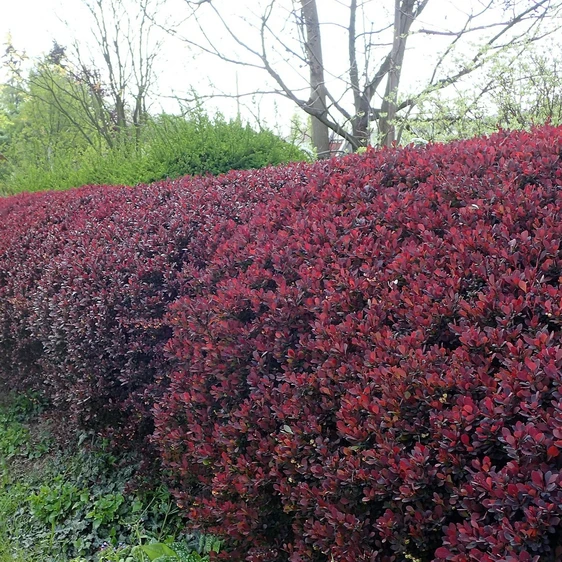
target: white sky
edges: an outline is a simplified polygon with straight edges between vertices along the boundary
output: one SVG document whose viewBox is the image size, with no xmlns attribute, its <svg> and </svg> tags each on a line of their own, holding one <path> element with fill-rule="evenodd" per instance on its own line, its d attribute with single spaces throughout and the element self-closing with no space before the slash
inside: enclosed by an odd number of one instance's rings
<svg viewBox="0 0 562 562">
<path fill-rule="evenodd" d="M 14 41 L 18 47 L 26 47 L 33 55 L 40 54 L 44 49 L 49 47 L 51 41 L 50 35 L 57 21 L 53 18 L 54 10 L 58 8 L 58 0 L 19 0 L 15 1 L 3 0 L 0 10 L 0 37 L 4 40 L 10 31 L 13 35 Z"/>
<path fill-rule="evenodd" d="M 85 15 L 81 0 L 0 0 L 0 56 L 4 53 L 6 43 L 9 37 L 17 51 L 24 51 L 30 60 L 45 54 L 51 49 L 54 40 L 67 47 L 71 42 L 72 37 L 62 20 L 70 22 L 71 28 L 79 39 L 86 36 L 91 23 Z M 211 83 L 225 90 L 236 80 L 236 71 L 218 60 L 201 58 L 194 59 L 192 53 L 187 52 L 183 45 L 167 36 L 165 47 L 159 55 L 159 61 L 157 69 L 159 91 L 165 96 L 173 94 L 182 95 L 193 88 L 202 93 Z M 292 103 L 282 99 L 275 100 L 268 95 L 269 100 L 260 100 L 264 108 L 253 105 L 250 99 L 245 100 L 246 105 L 250 106 L 251 112 L 262 117 L 269 126 L 275 126 L 281 112 L 286 116 L 294 107 Z M 216 103 L 206 100 L 205 104 L 211 114 L 219 110 L 228 117 L 235 117 L 237 109 L 236 102 L 217 99 Z M 171 99 L 161 98 L 156 104 L 156 109 L 160 108 L 172 112 L 177 111 L 177 102 Z M 6 79 L 6 70 L 0 66 L 0 83 Z M 239 80 L 241 91 L 248 82 L 242 76 Z M 251 121 L 253 117 L 250 113 L 246 112 L 245 118 Z M 280 105 L 281 109 L 274 107 Z"/>
<path fill-rule="evenodd" d="M 71 29 L 79 39 L 87 35 L 88 22 L 85 18 L 81 0 L 0 0 L 0 40 L 3 44 L 10 33 L 16 50 L 25 50 L 30 57 L 37 57 L 49 51 L 54 38 L 62 45 L 71 43 L 72 35 L 59 19 L 64 18 L 71 23 Z M 211 82 L 221 90 L 234 93 L 237 73 L 240 92 L 264 87 L 266 75 L 223 63 L 211 57 L 196 57 L 176 41 L 169 39 L 161 53 L 158 69 L 160 94 L 169 94 L 173 91 L 179 95 L 193 87 L 198 93 L 206 93 Z M 417 82 L 428 76 L 438 53 L 445 47 L 447 40 L 436 36 L 411 36 L 403 73 L 403 88 L 413 88 Z M 342 70 L 346 68 L 347 47 L 344 36 L 336 37 L 344 31 L 336 26 L 347 23 L 348 12 L 339 6 L 337 0 L 319 0 L 320 19 L 332 21 L 330 41 L 323 37 L 324 59 Z M 464 20 L 464 11 L 469 10 L 469 5 L 481 5 L 480 0 L 431 0 L 420 19 L 419 26 L 438 30 L 457 29 Z M 286 125 L 295 111 L 293 103 L 275 95 L 256 99 L 244 98 L 248 109 L 243 110 L 243 116 L 250 120 L 258 114 L 271 127 L 278 123 Z M 257 12 L 262 0 L 213 0 L 218 5 L 230 6 L 231 14 L 225 17 L 245 39 L 251 36 L 241 18 L 248 6 Z M 234 117 L 237 104 L 233 101 L 216 100 L 205 105 L 212 114 L 217 107 L 228 117 Z M 183 0 L 168 0 L 166 7 L 174 20 L 185 11 Z M 227 46 L 227 50 L 236 48 L 216 25 L 210 30 L 217 44 Z M 300 84 L 295 65 L 291 68 L 285 67 L 284 72 L 293 74 L 290 78 L 293 84 Z M 160 100 L 164 110 L 175 111 L 176 104 L 168 100 Z M 392 7 L 393 2 L 388 0 L 373 0 L 376 4 Z M 197 31 L 191 28 L 185 33 L 191 37 L 197 37 Z M 378 18 L 373 24 L 377 28 L 381 24 Z M 0 81 L 4 78 L 0 69 Z M 380 19 L 381 11 L 375 14 Z"/>
</svg>

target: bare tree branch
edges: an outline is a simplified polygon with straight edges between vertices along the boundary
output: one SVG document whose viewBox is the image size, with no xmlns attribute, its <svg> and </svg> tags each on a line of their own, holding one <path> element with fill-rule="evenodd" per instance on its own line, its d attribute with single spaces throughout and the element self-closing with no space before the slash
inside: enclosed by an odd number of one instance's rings
<svg viewBox="0 0 562 562">
<path fill-rule="evenodd" d="M 495 10 L 504 6 L 504 0 L 467 0 L 463 24 L 455 29 L 435 29 L 420 18 L 427 6 L 438 0 L 394 0 L 393 21 L 389 22 L 382 1 L 375 3 L 365 0 L 331 0 L 338 10 L 347 10 L 347 21 L 333 18 L 321 22 L 316 9 L 325 7 L 315 0 L 269 0 L 253 4 L 255 11 L 263 7 L 254 19 L 250 14 L 235 25 L 231 19 L 239 14 L 230 15 L 227 0 L 186 0 L 192 25 L 196 27 L 197 33 L 181 33 L 174 27 L 168 31 L 198 52 L 214 56 L 227 63 L 265 72 L 275 86 L 255 88 L 260 92 L 270 92 L 283 96 L 312 117 L 312 121 L 341 136 L 354 148 L 367 144 L 376 130 L 383 142 L 389 144 L 400 137 L 401 130 L 394 131 L 395 118 L 408 116 L 419 101 L 429 94 L 455 84 L 473 72 L 484 67 L 494 53 L 518 47 L 524 40 L 536 41 L 550 31 L 538 29 L 549 17 L 551 22 L 561 8 L 562 0 L 513 0 L 508 3 L 510 12 Z M 413 36 L 432 36 L 450 39 L 439 53 L 425 83 L 413 94 L 399 103 L 398 98 L 403 80 L 404 63 L 408 55 L 406 48 Z M 336 36 L 347 55 L 347 68 L 334 67 L 331 60 L 323 60 L 321 43 L 332 41 Z M 469 38 L 478 38 L 479 45 L 455 71 L 443 77 L 443 70 L 457 53 L 467 49 Z M 311 93 L 309 100 L 302 95 L 304 82 L 308 82 Z M 497 14 L 497 19 L 490 21 L 489 14 Z M 301 70 L 303 64 L 308 71 L 308 77 Z"/>
</svg>

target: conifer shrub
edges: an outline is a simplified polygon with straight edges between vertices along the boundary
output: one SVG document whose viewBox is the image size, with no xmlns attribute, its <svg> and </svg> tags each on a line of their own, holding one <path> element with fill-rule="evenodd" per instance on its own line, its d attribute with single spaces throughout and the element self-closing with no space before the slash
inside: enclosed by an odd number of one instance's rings
<svg viewBox="0 0 562 562">
<path fill-rule="evenodd" d="M 305 160 L 307 155 L 295 145 L 285 141 L 267 129 L 254 130 L 248 124 L 242 124 L 239 120 L 227 121 L 219 114 L 211 118 L 199 110 L 189 114 L 187 118 L 170 115 L 161 115 L 154 119 L 148 126 L 145 151 L 148 170 L 154 180 L 179 177 L 187 174 L 192 175 L 219 174 L 234 170 L 262 168 L 266 166 Z"/>
</svg>

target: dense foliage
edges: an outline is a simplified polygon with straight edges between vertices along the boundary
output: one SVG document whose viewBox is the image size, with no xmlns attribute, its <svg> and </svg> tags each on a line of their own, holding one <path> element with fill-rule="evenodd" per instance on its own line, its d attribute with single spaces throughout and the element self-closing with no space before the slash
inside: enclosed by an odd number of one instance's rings
<svg viewBox="0 0 562 562">
<path fill-rule="evenodd" d="M 234 169 L 249 169 L 305 160 L 305 155 L 299 148 L 283 140 L 267 129 L 258 131 L 236 120 L 227 122 L 220 114 L 212 118 L 199 111 L 186 116 L 161 115 L 151 119 L 133 136 L 130 131 L 116 135 L 111 146 L 92 146 L 77 139 L 74 131 L 39 126 L 36 119 L 27 119 L 23 113 L 12 128 L 16 127 L 9 141 L 3 143 L 0 137 L 0 195 L 14 194 L 23 191 L 57 190 L 86 185 L 131 185 L 187 175 L 222 174 Z M 32 98 L 24 109 L 37 110 L 38 101 Z"/>
<path fill-rule="evenodd" d="M 552 562 L 562 557 L 562 393 L 562 284 L 562 129 L 547 127 L 430 147 L 372 151 L 338 160 L 157 184 L 133 188 L 89 188 L 61 193 L 24 195 L 0 201 L 0 374 L 7 385 L 27 384 L 42 389 L 83 428 L 111 429 L 116 437 L 149 434 L 154 415 L 153 438 L 180 503 L 195 525 L 226 539 L 220 556 L 232 560 L 263 561 L 392 560 Z"/>
<path fill-rule="evenodd" d="M 3 394 L 0 399 L 0 562 L 151 562 L 208 562 L 207 552 L 220 550 L 220 544 L 214 537 L 184 532 L 185 522 L 169 491 L 160 483 L 150 484 L 137 477 L 142 458 L 138 453 L 110 451 L 107 441 L 90 434 L 82 434 L 70 442 L 63 442 L 53 439 L 53 423 L 35 396 Z M 164 551 L 169 555 L 166 559 L 156 556 Z"/>
<path fill-rule="evenodd" d="M 10 387 L 41 388 L 61 408 L 67 408 L 87 427 L 117 427 L 122 417 L 122 408 L 127 407 L 134 419 L 128 421 L 137 434 L 149 431 L 142 423 L 153 400 L 144 393 L 159 392 L 165 385 L 170 365 L 161 350 L 171 335 L 171 328 L 164 320 L 167 304 L 186 292 L 193 272 L 203 267 L 218 244 L 230 236 L 238 224 L 249 221 L 257 201 L 269 198 L 284 184 L 291 181 L 304 164 L 283 169 L 231 173 L 216 179 L 198 177 L 133 188 L 106 187 L 40 194 L 27 194 L 0 200 L 0 337 L 2 378 Z"/>
<path fill-rule="evenodd" d="M 277 198 L 257 207 L 253 218 L 220 247 L 197 280 L 197 292 L 179 299 L 172 307 L 174 334 L 169 347 L 180 362 L 165 400 L 157 409 L 157 437 L 167 465 L 177 476 L 183 502 L 196 520 L 234 540 L 233 559 L 274 560 L 402 560 L 406 552 L 422 560 L 559 560 L 561 556 L 562 445 L 561 338 L 562 135 L 560 129 L 545 128 L 530 134 L 507 134 L 444 146 L 381 152 L 334 162 L 315 173 L 308 185 L 288 185 Z"/>
</svg>

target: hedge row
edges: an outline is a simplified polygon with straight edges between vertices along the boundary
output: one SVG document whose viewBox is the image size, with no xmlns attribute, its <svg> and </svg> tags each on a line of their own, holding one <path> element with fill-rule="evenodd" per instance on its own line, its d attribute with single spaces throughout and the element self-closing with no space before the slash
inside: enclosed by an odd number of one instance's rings
<svg viewBox="0 0 562 562">
<path fill-rule="evenodd" d="M 195 522 L 232 539 L 231 560 L 272 561 L 399 561 L 410 555 L 421 561 L 552 561 L 562 559 L 562 396 L 559 389 L 562 378 L 562 253 L 562 129 L 545 129 L 422 149 L 375 152 L 330 163 L 329 175 L 284 187 L 278 197 L 256 206 L 253 218 L 219 247 L 196 281 L 197 289 L 171 305 L 173 336 L 168 347 L 179 362 L 164 400 L 156 407 L 156 438 L 184 505 Z"/>
<path fill-rule="evenodd" d="M 546 128 L 424 148 L 391 149 L 327 162 L 128 188 L 106 188 L 19 197 L 0 201 L 0 375 L 7 385 L 41 388 L 82 427 L 111 430 L 120 438 L 151 434 L 178 498 L 194 525 L 226 538 L 222 558 L 249 562 L 406 561 L 551 562 L 562 559 L 562 285 L 562 129 Z"/>
<path fill-rule="evenodd" d="M 211 177 L 177 180 L 133 188 L 113 187 L 88 187 L 77 190 L 22 195 L 0 200 L 0 379 L 11 388 L 31 388 L 43 391 L 61 411 L 68 411 L 79 428 L 109 430 L 121 439 L 141 437 L 151 432 L 150 407 L 165 386 L 170 366 L 162 350 L 172 332 L 164 317 L 169 303 L 188 290 L 192 272 L 203 268 L 216 247 L 250 217 L 257 201 L 269 198 L 283 185 L 301 175 L 302 163 L 287 168 L 231 173 L 217 179 Z"/>
</svg>

